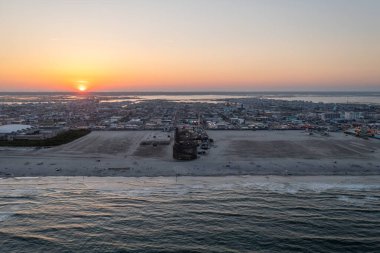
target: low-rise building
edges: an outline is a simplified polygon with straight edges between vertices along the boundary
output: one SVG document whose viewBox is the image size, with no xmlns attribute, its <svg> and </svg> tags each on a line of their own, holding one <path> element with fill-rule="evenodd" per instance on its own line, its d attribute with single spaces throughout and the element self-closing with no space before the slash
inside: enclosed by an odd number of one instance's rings
<svg viewBox="0 0 380 253">
<path fill-rule="evenodd" d="M 341 114 L 337 112 L 325 112 L 327 113 L 323 113 L 321 114 L 321 118 L 323 121 L 327 121 L 339 119 L 341 118 Z"/>
<path fill-rule="evenodd" d="M 7 140 L 12 140 L 17 136 L 21 135 L 25 135 L 29 134 L 31 135 L 37 133 L 38 133 L 38 128 L 34 127 L 30 125 L 14 124 L 7 124 L 9 125 L 4 125 L 0 126 L 0 139 Z"/>
</svg>

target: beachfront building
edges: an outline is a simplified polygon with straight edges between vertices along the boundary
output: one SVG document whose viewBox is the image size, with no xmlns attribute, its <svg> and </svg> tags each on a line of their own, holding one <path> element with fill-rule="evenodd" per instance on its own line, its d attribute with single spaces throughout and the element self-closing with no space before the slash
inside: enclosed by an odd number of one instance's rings
<svg viewBox="0 0 380 253">
<path fill-rule="evenodd" d="M 195 140 L 195 132 L 189 129 L 176 127 L 175 134 L 173 149 L 173 158 L 177 160 L 192 160 L 197 159 L 197 143 Z"/>
<path fill-rule="evenodd" d="M 29 125 L 13 124 L 5 125 L 0 126 L 0 140 L 6 140 L 10 141 L 19 140 L 39 140 L 52 138 L 63 132 L 68 130 L 66 127 L 52 126 L 37 127 Z"/>
<path fill-rule="evenodd" d="M 4 125 L 0 126 L 0 139 L 5 140 L 13 140 L 15 137 L 20 136 L 33 135 L 33 134 L 38 132 L 40 130 L 39 129 L 30 125 L 14 124 L 7 124 L 9 125 Z"/>
</svg>

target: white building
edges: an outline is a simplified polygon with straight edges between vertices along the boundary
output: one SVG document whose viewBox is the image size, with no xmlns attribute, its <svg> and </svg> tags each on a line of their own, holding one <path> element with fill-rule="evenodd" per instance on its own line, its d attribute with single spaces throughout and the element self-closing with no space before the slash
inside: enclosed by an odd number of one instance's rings
<svg viewBox="0 0 380 253">
<path fill-rule="evenodd" d="M 0 139 L 5 139 L 12 140 L 14 136 L 21 135 L 32 134 L 39 130 L 36 128 L 30 125 L 14 124 L 7 124 L 9 125 L 4 125 L 0 126 Z"/>
<path fill-rule="evenodd" d="M 128 125 L 134 125 L 138 126 L 143 125 L 144 122 L 140 119 L 138 118 L 134 118 L 136 119 L 132 119 L 127 122 Z"/>
</svg>

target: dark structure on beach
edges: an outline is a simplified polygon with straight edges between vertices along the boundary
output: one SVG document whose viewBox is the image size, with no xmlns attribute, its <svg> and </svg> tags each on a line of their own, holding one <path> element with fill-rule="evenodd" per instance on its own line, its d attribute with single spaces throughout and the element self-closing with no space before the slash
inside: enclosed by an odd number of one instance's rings
<svg viewBox="0 0 380 253">
<path fill-rule="evenodd" d="M 179 160 L 192 160 L 197 159 L 197 142 L 195 134 L 191 130 L 185 129 L 180 129 L 177 127 L 175 131 L 175 140 L 173 148 L 173 158 Z"/>
</svg>

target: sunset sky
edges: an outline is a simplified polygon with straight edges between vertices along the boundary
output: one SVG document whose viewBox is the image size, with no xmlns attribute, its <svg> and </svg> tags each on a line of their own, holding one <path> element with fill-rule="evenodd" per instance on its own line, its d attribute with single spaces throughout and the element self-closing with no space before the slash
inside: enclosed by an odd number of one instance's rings
<svg viewBox="0 0 380 253">
<path fill-rule="evenodd" d="M 172 0 L 0 0 L 0 91 L 72 91 L 80 88 L 92 91 L 176 91 L 286 90 L 380 90 L 380 0 L 374 0 Z"/>
</svg>

